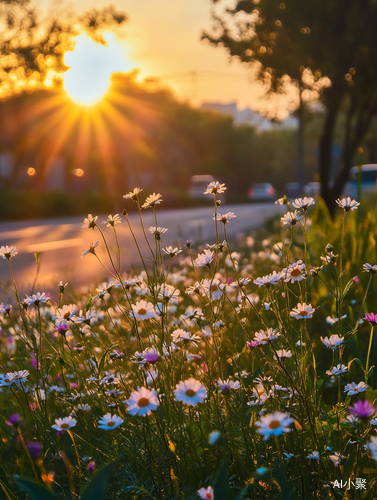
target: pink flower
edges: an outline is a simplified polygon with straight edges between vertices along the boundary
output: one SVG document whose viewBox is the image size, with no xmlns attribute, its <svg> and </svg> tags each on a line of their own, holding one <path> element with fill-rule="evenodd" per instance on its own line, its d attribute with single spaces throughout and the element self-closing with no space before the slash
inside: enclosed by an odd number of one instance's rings
<svg viewBox="0 0 377 500">
<path fill-rule="evenodd" d="M 376 409 L 368 400 L 364 401 L 360 400 L 356 402 L 355 402 L 353 406 L 348 408 L 350 413 L 351 414 L 356 415 L 360 418 L 363 419 L 367 419 L 372 415 L 373 415 Z"/>
<path fill-rule="evenodd" d="M 372 325 L 373 325 L 377 324 L 377 314 L 371 313 L 366 313 L 365 315 L 365 319 Z"/>
<path fill-rule="evenodd" d="M 252 350 L 259 345 L 259 342 L 254 340 L 252 341 L 248 341 L 247 340 L 246 345 Z"/>
</svg>

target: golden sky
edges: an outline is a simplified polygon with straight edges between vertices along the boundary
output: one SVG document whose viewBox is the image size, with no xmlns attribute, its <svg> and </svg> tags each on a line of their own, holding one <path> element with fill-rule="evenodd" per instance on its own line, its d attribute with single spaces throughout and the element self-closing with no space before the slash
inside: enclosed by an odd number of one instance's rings
<svg viewBox="0 0 377 500">
<path fill-rule="evenodd" d="M 72 6 L 78 12 L 95 7 L 102 7 L 112 3 L 120 10 L 126 11 L 130 18 L 124 29 L 124 37 L 121 41 L 125 55 L 131 68 L 140 68 L 142 77 L 155 76 L 161 78 L 163 82 L 173 88 L 179 98 L 190 100 L 192 104 L 199 105 L 203 101 L 238 102 L 240 108 L 248 106 L 256 110 L 264 111 L 277 108 L 281 117 L 286 107 L 286 99 L 282 98 L 273 102 L 262 99 L 263 89 L 260 85 L 251 82 L 252 77 L 249 68 L 234 60 L 230 62 L 229 57 L 225 49 L 214 47 L 200 40 L 202 30 L 211 28 L 211 0 L 116 0 L 111 2 L 104 0 L 76 0 Z"/>
</svg>

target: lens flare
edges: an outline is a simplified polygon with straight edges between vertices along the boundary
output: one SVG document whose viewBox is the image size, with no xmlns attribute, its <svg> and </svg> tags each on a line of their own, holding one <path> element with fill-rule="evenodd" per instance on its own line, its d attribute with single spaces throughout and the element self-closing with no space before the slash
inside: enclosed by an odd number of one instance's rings
<svg viewBox="0 0 377 500">
<path fill-rule="evenodd" d="M 106 42 L 106 46 L 95 42 L 85 35 L 79 35 L 76 40 L 76 45 L 74 51 L 66 52 L 64 56 L 64 63 L 69 67 L 64 76 L 64 87 L 71 99 L 80 104 L 89 106 L 95 104 L 105 96 L 109 89 L 111 76 L 114 72 L 130 70 L 130 66 L 125 59 L 124 49 L 118 45 L 113 34 L 107 33 L 103 35 Z"/>
</svg>

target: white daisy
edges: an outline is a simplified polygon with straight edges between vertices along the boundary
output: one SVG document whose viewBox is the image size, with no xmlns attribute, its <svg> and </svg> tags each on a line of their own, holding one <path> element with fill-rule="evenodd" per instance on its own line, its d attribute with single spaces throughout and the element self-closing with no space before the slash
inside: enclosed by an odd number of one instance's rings
<svg viewBox="0 0 377 500">
<path fill-rule="evenodd" d="M 332 325 L 336 324 L 339 320 L 339 318 L 336 318 L 329 316 L 326 317 L 326 322 L 331 325 Z M 347 316 L 348 315 L 344 315 L 340 317 L 341 320 L 345 319 Z"/>
<path fill-rule="evenodd" d="M 301 213 L 296 210 L 293 212 L 288 212 L 282 217 L 281 218 L 281 222 L 285 225 L 289 224 L 294 225 L 301 219 L 305 216 L 299 214 Z"/>
<path fill-rule="evenodd" d="M 357 384 L 354 382 L 347 384 L 344 389 L 344 392 L 349 396 L 357 394 L 363 392 L 365 392 L 368 387 L 368 385 L 363 382 L 360 382 Z"/>
<path fill-rule="evenodd" d="M 199 284 L 201 285 L 201 289 L 206 296 L 207 296 L 209 300 L 213 300 L 215 301 L 220 299 L 223 295 L 223 291 L 221 291 L 225 288 L 225 284 L 220 283 L 220 281 L 217 277 L 212 280 L 208 279 L 201 280 L 203 281 Z"/>
<path fill-rule="evenodd" d="M 161 198 L 161 194 L 159 194 L 153 193 L 153 194 L 147 197 L 143 205 L 142 206 L 143 209 L 153 208 L 156 206 L 155 205 L 159 204 L 163 201 Z"/>
<path fill-rule="evenodd" d="M 369 263 L 365 263 L 364 265 L 363 263 L 363 272 L 371 272 L 369 273 L 373 274 L 377 273 L 377 264 L 375 265 L 370 265 Z"/>
<path fill-rule="evenodd" d="M 73 418 L 70 416 L 67 417 L 55 419 L 55 424 L 51 427 L 58 431 L 64 431 L 69 429 L 76 425 L 77 421 Z"/>
<path fill-rule="evenodd" d="M 150 319 L 155 317 L 155 310 L 153 304 L 144 300 L 140 300 L 142 301 L 137 301 L 135 305 L 133 303 L 132 306 L 132 311 L 129 312 L 130 316 L 135 318 L 144 320 L 146 319 Z"/>
<path fill-rule="evenodd" d="M 321 340 L 324 345 L 329 348 L 334 350 L 335 349 L 343 343 L 344 338 L 343 337 L 339 337 L 336 333 L 336 335 L 331 335 L 329 339 L 327 336 L 324 338 L 321 337 Z"/>
<path fill-rule="evenodd" d="M 219 194 L 224 193 L 227 188 L 226 188 L 224 183 L 222 184 L 221 185 L 218 181 L 214 181 L 214 182 L 209 183 L 204 194 Z"/>
<path fill-rule="evenodd" d="M 306 266 L 301 259 L 295 263 L 290 265 L 289 265 L 287 269 L 285 269 L 281 272 L 281 276 L 282 276 L 285 282 L 289 282 L 293 283 L 297 281 L 300 281 L 306 278 L 305 274 L 306 270 L 305 268 Z"/>
<path fill-rule="evenodd" d="M 256 424 L 259 428 L 257 432 L 263 435 L 266 441 L 271 435 L 278 436 L 283 433 L 286 433 L 292 431 L 289 427 L 293 422 L 288 413 L 284 413 L 277 411 L 278 412 L 261 417 L 260 421 L 257 421 Z"/>
<path fill-rule="evenodd" d="M 10 260 L 10 259 L 18 254 L 18 252 L 14 246 L 10 247 L 12 246 L 5 245 L 7 246 L 1 246 L 0 249 L 0 256 L 1 258 Z"/>
<path fill-rule="evenodd" d="M 254 280 L 254 284 L 258 285 L 258 287 L 265 286 L 269 286 L 273 284 L 276 284 L 281 278 L 281 277 L 280 273 L 276 273 L 276 271 L 273 271 L 273 273 L 265 276 L 263 277 L 258 277 L 258 278 Z"/>
<path fill-rule="evenodd" d="M 326 374 L 330 376 L 337 376 L 343 373 L 347 372 L 348 369 L 346 365 L 342 364 L 339 364 L 335 366 L 330 370 L 326 371 Z"/>
<path fill-rule="evenodd" d="M 28 305 L 35 304 L 38 306 L 41 302 L 44 303 L 48 302 L 50 300 L 50 296 L 44 292 L 38 292 L 38 293 L 28 296 L 24 299 L 24 303 Z"/>
<path fill-rule="evenodd" d="M 14 382 L 17 383 L 17 384 L 26 382 L 29 375 L 29 371 L 27 370 L 22 370 L 20 371 L 13 372 L 11 373 L 7 373 L 7 376 L 11 375 Z"/>
<path fill-rule="evenodd" d="M 217 382 L 217 384 L 219 388 L 218 392 L 224 394 L 224 395 L 229 394 L 232 390 L 236 390 L 240 389 L 240 382 L 238 381 L 233 381 L 229 379 L 225 381 L 223 381 L 219 379 Z"/>
<path fill-rule="evenodd" d="M 166 301 L 170 301 L 172 303 L 177 303 L 179 295 L 180 295 L 180 291 L 175 287 L 164 283 L 161 288 L 158 297 Z"/>
<path fill-rule="evenodd" d="M 127 199 L 131 199 L 136 202 L 138 199 L 138 194 L 144 190 L 140 188 L 134 188 L 134 190 L 124 195 L 123 194 L 123 198 Z"/>
<path fill-rule="evenodd" d="M 171 336 L 172 338 L 172 342 L 176 344 L 181 342 L 185 344 L 191 343 L 195 345 L 202 339 L 198 336 L 199 335 L 193 334 L 182 329 L 177 329 L 172 332 Z"/>
<path fill-rule="evenodd" d="M 120 425 L 123 424 L 124 420 L 117 415 L 111 415 L 111 413 L 106 413 L 98 422 L 98 427 L 105 430 L 110 430 L 114 429 Z"/>
<path fill-rule="evenodd" d="M 168 230 L 167 228 L 161 227 L 157 227 L 153 226 L 148 229 L 151 234 L 153 234 L 156 240 L 159 240 L 162 234 L 166 233 Z"/>
<path fill-rule="evenodd" d="M 375 460 L 377 460 L 377 437 L 372 435 L 371 440 L 368 445 L 369 450 L 371 451 L 372 457 Z"/>
<path fill-rule="evenodd" d="M 84 411 L 89 411 L 91 410 L 91 406 L 87 404 L 80 404 L 74 409 Z"/>
<path fill-rule="evenodd" d="M 255 332 L 254 342 L 255 341 L 259 342 L 257 343 L 262 345 L 266 344 L 269 341 L 271 341 L 279 337 L 281 335 L 277 331 L 272 329 L 273 328 L 268 328 L 268 331 L 262 330 Z"/>
<path fill-rule="evenodd" d="M 198 490 L 198 493 L 201 498 L 205 500 L 214 500 L 214 491 L 212 487 L 210 486 L 209 486 L 206 488 L 203 487 Z"/>
<path fill-rule="evenodd" d="M 300 319 L 307 319 L 312 318 L 313 314 L 314 314 L 315 310 L 311 305 L 311 304 L 302 303 L 298 303 L 295 309 L 294 307 L 290 313 L 290 316 L 295 318 L 299 320 Z"/>
<path fill-rule="evenodd" d="M 80 309 L 79 315 L 75 315 L 71 317 L 72 322 L 77 323 L 84 323 L 88 325 L 90 324 L 91 320 L 95 318 L 96 314 L 95 310 L 91 309 L 84 312 Z"/>
<path fill-rule="evenodd" d="M 282 358 L 291 358 L 292 356 L 292 352 L 289 350 L 281 349 L 283 350 L 277 350 L 275 356 L 274 354 L 274 359 L 276 359 L 276 355 L 280 360 Z"/>
<path fill-rule="evenodd" d="M 207 391 L 205 387 L 197 380 L 193 378 L 184 381 L 180 381 L 176 386 L 174 393 L 177 401 L 181 401 L 186 404 L 191 406 L 195 406 L 198 402 L 203 402 L 207 395 Z"/>
<path fill-rule="evenodd" d="M 360 203 L 355 200 L 351 200 L 350 196 L 346 198 L 336 200 L 337 205 L 341 208 L 342 208 L 347 212 L 351 210 L 356 210 L 360 205 Z"/>
<path fill-rule="evenodd" d="M 171 246 L 167 246 L 167 247 L 162 249 L 164 253 L 165 253 L 171 257 L 172 258 L 182 252 L 181 248 L 174 247 L 174 248 Z"/>
<path fill-rule="evenodd" d="M 333 463 L 336 466 L 338 466 L 343 458 L 346 458 L 343 456 L 338 452 L 334 452 L 334 454 L 329 456 L 329 458 Z"/>
<path fill-rule="evenodd" d="M 194 265 L 200 267 L 208 266 L 213 260 L 214 258 L 214 253 L 209 249 L 205 249 L 202 253 L 198 255 L 194 262 Z"/>
<path fill-rule="evenodd" d="M 98 216 L 93 217 L 92 214 L 89 214 L 87 218 L 84 219 L 84 224 L 80 227 L 85 228 L 91 228 L 93 229 L 97 226 L 96 222 L 98 218 Z"/>
<path fill-rule="evenodd" d="M 301 209 L 304 211 L 306 211 L 307 210 L 309 206 L 311 206 L 315 204 L 315 202 L 314 198 L 310 197 L 305 197 L 303 198 L 294 199 L 296 200 L 291 204 L 297 209 Z"/>
<path fill-rule="evenodd" d="M 86 250 L 82 252 L 81 257 L 83 257 L 88 254 L 90 253 L 95 255 L 95 248 L 99 245 L 99 241 L 94 242 L 96 243 L 91 243 L 89 246 L 88 250 Z"/>
<path fill-rule="evenodd" d="M 159 405 L 159 400 L 158 400 L 156 391 L 154 389 L 150 390 L 144 387 L 138 387 L 137 391 L 133 391 L 130 396 L 130 398 L 127 402 L 128 408 L 128 412 L 132 415 L 137 415 L 142 416 L 149 415 L 152 411 L 156 410 Z"/>
<path fill-rule="evenodd" d="M 225 224 L 229 222 L 230 219 L 237 217 L 233 212 L 228 212 L 222 215 L 218 213 L 217 216 L 214 213 L 213 220 L 216 220 Z"/>
<path fill-rule="evenodd" d="M 103 224 L 106 224 L 107 227 L 113 227 L 117 224 L 120 224 L 122 221 L 121 217 L 117 214 L 113 216 L 112 215 L 108 215 L 108 217 L 106 221 L 102 221 Z"/>
<path fill-rule="evenodd" d="M 308 455 L 307 456 L 308 459 L 312 459 L 317 460 L 319 459 L 320 455 L 318 451 L 314 451 Z"/>
<path fill-rule="evenodd" d="M 56 325 L 64 324 L 68 323 L 66 322 L 71 319 L 76 313 L 77 312 L 76 305 L 72 304 L 68 305 L 63 305 L 63 307 L 57 309 L 56 314 L 53 318 L 55 322 Z"/>
</svg>

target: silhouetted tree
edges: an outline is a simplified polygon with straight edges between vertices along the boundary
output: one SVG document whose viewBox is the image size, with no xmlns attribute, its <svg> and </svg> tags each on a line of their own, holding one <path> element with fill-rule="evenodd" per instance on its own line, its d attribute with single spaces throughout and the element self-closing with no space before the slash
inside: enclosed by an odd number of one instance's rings
<svg viewBox="0 0 377 500">
<path fill-rule="evenodd" d="M 269 92 L 283 92 L 288 79 L 298 88 L 299 102 L 309 97 L 317 97 L 324 106 L 325 114 L 319 147 L 319 167 L 321 183 L 321 194 L 332 214 L 335 206 L 335 201 L 341 194 L 357 149 L 377 111 L 377 2 L 373 0 L 239 0 L 234 7 L 214 16 L 215 22 L 213 33 L 203 33 L 203 38 L 215 45 L 225 47 L 231 55 L 256 68 L 258 78 L 269 85 Z M 340 112 L 345 112 L 342 145 L 342 165 L 333 182 L 331 176 L 331 170 L 334 135 Z"/>
</svg>

